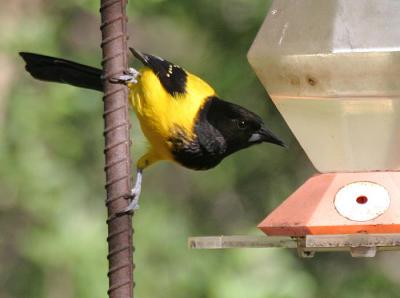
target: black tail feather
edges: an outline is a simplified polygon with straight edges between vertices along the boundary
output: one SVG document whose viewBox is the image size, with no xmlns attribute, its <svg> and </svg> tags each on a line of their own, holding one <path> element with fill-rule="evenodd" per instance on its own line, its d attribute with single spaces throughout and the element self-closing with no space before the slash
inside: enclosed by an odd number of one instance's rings
<svg viewBox="0 0 400 298">
<path fill-rule="evenodd" d="M 41 80 L 68 84 L 79 87 L 101 91 L 103 90 L 101 78 L 102 70 L 96 68 L 77 63 L 67 60 L 38 54 L 23 52 L 19 52 L 20 55 L 26 63 L 25 69 L 35 78 Z"/>
</svg>

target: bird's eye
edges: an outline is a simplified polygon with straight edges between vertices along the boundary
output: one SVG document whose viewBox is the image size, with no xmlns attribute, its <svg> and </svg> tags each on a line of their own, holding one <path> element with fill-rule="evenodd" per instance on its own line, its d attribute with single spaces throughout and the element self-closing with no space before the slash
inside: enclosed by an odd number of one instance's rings
<svg viewBox="0 0 400 298">
<path fill-rule="evenodd" d="M 242 130 L 247 128 L 247 126 L 248 126 L 246 121 L 242 120 L 238 120 L 237 124 L 238 128 Z"/>
</svg>

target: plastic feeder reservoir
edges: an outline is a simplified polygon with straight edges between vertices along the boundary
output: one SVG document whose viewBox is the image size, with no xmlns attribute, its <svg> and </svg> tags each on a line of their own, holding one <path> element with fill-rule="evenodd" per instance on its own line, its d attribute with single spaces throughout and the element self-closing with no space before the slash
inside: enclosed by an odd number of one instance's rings
<svg viewBox="0 0 400 298">
<path fill-rule="evenodd" d="M 323 1 L 301 0 L 280 0 L 274 2 L 248 54 L 250 63 L 275 104 L 317 170 L 322 173 L 310 179 L 258 226 L 269 235 L 287 235 L 300 236 L 310 234 L 377 233 L 400 233 L 400 178 L 400 141 L 400 1 L 384 0 L 329 0 Z"/>
</svg>

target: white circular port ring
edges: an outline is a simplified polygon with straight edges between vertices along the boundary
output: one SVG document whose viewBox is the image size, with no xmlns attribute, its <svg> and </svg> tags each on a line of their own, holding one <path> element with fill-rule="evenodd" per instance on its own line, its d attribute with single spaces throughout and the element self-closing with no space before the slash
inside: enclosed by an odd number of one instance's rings
<svg viewBox="0 0 400 298">
<path fill-rule="evenodd" d="M 388 191 L 382 186 L 376 183 L 361 181 L 363 182 L 357 182 L 351 183 L 341 188 L 336 194 L 334 203 L 335 207 L 339 214 L 348 219 L 354 221 L 366 221 L 374 219 L 385 212 L 388 208 L 390 204 L 390 196 Z"/>
</svg>

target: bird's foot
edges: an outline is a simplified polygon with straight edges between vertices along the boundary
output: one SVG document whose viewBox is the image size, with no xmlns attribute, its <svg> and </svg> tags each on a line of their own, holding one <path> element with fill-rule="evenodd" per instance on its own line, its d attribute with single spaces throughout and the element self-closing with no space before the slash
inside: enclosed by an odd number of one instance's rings
<svg viewBox="0 0 400 298">
<path fill-rule="evenodd" d="M 126 69 L 123 73 L 126 75 L 130 75 L 133 76 L 137 78 L 140 74 L 140 72 L 133 68 L 129 67 L 127 71 Z"/>
<path fill-rule="evenodd" d="M 130 194 L 126 196 L 126 199 L 130 200 L 129 204 L 126 208 L 121 211 L 117 213 L 118 216 L 126 214 L 130 214 L 131 212 L 139 209 L 139 203 L 140 189 L 139 191 L 135 188 L 133 188 Z"/>
<path fill-rule="evenodd" d="M 125 74 L 118 77 L 112 78 L 110 80 L 111 83 L 118 84 L 126 84 L 133 83 L 133 84 L 137 83 L 137 80 L 140 74 L 136 69 L 132 68 L 128 68 L 128 70 L 125 70 L 123 73 Z"/>
<path fill-rule="evenodd" d="M 139 209 L 139 199 L 141 191 L 142 174 L 142 170 L 138 168 L 136 179 L 135 186 L 131 191 L 131 192 L 126 198 L 130 201 L 128 207 L 117 213 L 117 217 L 118 216 L 126 214 L 130 214 L 133 211 Z"/>
</svg>

